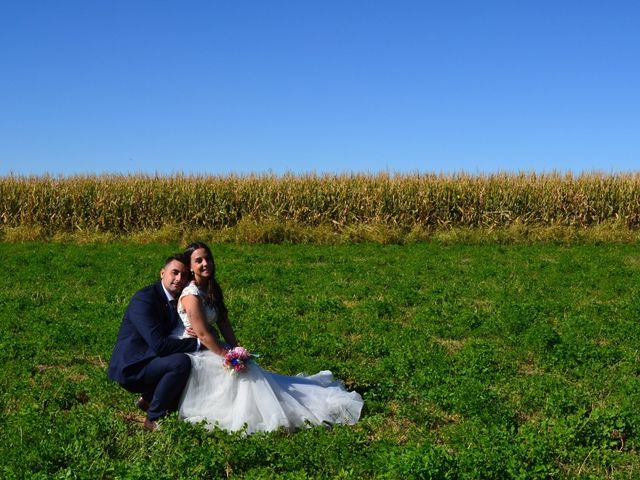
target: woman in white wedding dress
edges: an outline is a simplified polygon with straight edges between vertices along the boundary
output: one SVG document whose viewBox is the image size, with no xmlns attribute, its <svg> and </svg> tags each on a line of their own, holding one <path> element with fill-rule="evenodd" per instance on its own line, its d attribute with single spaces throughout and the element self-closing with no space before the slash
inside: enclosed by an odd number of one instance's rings
<svg viewBox="0 0 640 480">
<path fill-rule="evenodd" d="M 204 422 L 208 428 L 218 427 L 226 430 L 235 431 L 245 428 L 247 433 L 259 431 L 271 431 L 281 428 L 293 430 L 306 424 L 353 424 L 358 421 L 363 404 L 361 396 L 356 392 L 348 392 L 341 381 L 334 379 L 330 371 L 323 371 L 311 376 L 285 376 L 264 370 L 253 361 L 248 363 L 246 370 L 234 373 L 223 365 L 224 356 L 230 347 L 236 347 L 238 343 L 229 320 L 220 287 L 216 280 L 213 257 L 207 244 L 197 242 L 188 245 L 184 258 L 189 261 L 193 279 L 183 291 L 178 302 L 178 312 L 183 323 L 182 330 L 190 327 L 207 349 L 190 355 L 192 367 L 188 383 L 183 392 L 179 407 L 179 417 L 191 422 Z M 222 342 L 215 326 L 226 342 Z"/>
</svg>

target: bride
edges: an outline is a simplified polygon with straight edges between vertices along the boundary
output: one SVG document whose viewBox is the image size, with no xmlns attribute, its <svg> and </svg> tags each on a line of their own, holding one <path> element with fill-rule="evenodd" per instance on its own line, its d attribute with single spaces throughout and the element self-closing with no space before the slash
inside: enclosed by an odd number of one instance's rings
<svg viewBox="0 0 640 480">
<path fill-rule="evenodd" d="M 178 312 L 183 324 L 176 333 L 182 335 L 190 327 L 207 349 L 190 355 L 192 365 L 191 374 L 180 401 L 179 417 L 191 422 L 205 422 L 205 426 L 210 429 L 217 427 L 235 432 L 245 428 L 247 433 L 275 430 L 282 427 L 288 430 L 294 430 L 308 422 L 313 425 L 343 423 L 354 424 L 359 418 L 363 403 L 361 396 L 356 392 L 348 392 L 341 381 L 334 379 L 330 371 L 323 371 L 311 376 L 285 376 L 264 370 L 252 361 L 247 362 L 245 370 L 234 374 L 225 364 L 225 356 L 231 348 L 238 346 L 223 299 L 222 291 L 215 278 L 215 268 L 212 253 L 207 244 L 196 242 L 189 245 L 185 252 L 185 259 L 192 272 L 192 281 L 183 291 L 178 302 Z M 221 342 L 220 333 L 226 342 Z"/>
</svg>

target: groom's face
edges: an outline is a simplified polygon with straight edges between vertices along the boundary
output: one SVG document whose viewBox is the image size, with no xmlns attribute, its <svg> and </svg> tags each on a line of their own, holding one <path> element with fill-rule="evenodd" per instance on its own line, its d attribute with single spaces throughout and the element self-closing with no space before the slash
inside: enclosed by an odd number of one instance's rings
<svg viewBox="0 0 640 480">
<path fill-rule="evenodd" d="M 175 297 L 179 295 L 189 279 L 189 271 L 186 265 L 176 260 L 173 260 L 166 265 L 160 272 L 162 282 L 166 290 Z"/>
</svg>

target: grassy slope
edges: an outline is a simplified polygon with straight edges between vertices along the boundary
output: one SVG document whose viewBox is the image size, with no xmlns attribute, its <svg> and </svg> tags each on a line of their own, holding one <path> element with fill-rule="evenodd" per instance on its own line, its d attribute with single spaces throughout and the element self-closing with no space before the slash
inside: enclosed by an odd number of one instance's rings
<svg viewBox="0 0 640 480">
<path fill-rule="evenodd" d="M 105 378 L 105 368 L 123 311 L 133 291 L 155 280 L 161 259 L 173 248 L 155 245 L 76 245 L 32 243 L 0 245 L 0 364 L 0 472 L 6 477 L 32 475 L 89 478 L 113 477 L 208 478 L 225 475 L 269 478 L 277 474 L 290 478 L 350 476 L 468 478 L 618 477 L 640 475 L 638 440 L 640 430 L 639 291 L 640 254 L 634 245 L 529 246 L 415 244 L 402 246 L 358 245 L 318 246 L 301 245 L 215 246 L 218 273 L 237 332 L 244 345 L 262 354 L 263 367 L 289 374 L 329 369 L 365 396 L 364 419 L 355 427 L 313 429 L 293 434 L 274 433 L 243 438 L 219 432 L 209 433 L 171 418 L 159 435 L 142 434 L 131 396 Z"/>
</svg>

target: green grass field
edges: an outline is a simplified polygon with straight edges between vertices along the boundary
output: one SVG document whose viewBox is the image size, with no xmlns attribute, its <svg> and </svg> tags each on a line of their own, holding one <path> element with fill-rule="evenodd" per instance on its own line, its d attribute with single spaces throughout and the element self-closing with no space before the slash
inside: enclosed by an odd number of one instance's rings
<svg viewBox="0 0 640 480">
<path fill-rule="evenodd" d="M 106 367 L 124 308 L 135 291 L 156 279 L 163 258 L 179 248 L 175 245 L 24 243 L 0 243 L 0 411 L 0 478 L 157 478 L 501 478 L 639 478 L 640 474 L 640 252 L 634 244 L 562 245 L 547 243 L 520 245 L 435 243 L 403 245 L 213 245 L 220 280 L 238 336 L 246 347 L 261 354 L 262 367 L 288 374 L 329 369 L 365 397 L 362 421 L 354 427 L 314 428 L 291 434 L 279 432 L 249 436 L 210 432 L 170 417 L 156 434 L 143 433 L 133 396 L 106 379 Z"/>
</svg>

